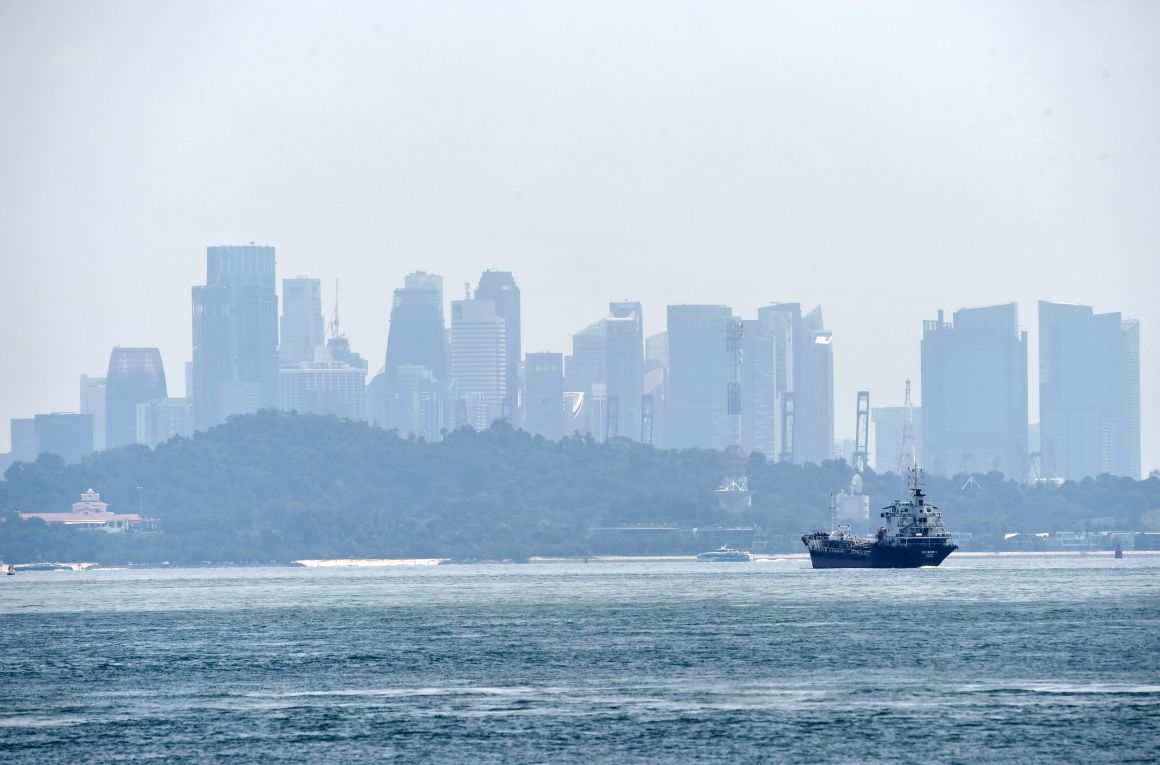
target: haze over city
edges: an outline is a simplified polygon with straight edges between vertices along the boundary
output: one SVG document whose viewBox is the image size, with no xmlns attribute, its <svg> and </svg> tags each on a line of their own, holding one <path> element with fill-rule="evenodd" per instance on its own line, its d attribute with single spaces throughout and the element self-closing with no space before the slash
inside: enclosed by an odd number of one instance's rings
<svg viewBox="0 0 1160 765">
<path fill-rule="evenodd" d="M 111 13 L 88 4 L 39 2 L 0 7 L 0 68 L 18 75 L 0 81 L 8 118 L 0 126 L 3 278 L 0 299 L 11 319 L 0 343 L 0 421 L 47 411 L 76 411 L 79 374 L 103 375 L 113 345 L 161 348 L 172 396 L 182 393 L 182 364 L 191 357 L 190 286 L 204 283 L 206 245 L 256 243 L 276 246 L 279 278 L 303 274 L 323 279 L 327 315 L 340 280 L 342 328 L 376 373 L 385 352 L 391 294 L 417 268 L 443 275 L 446 301 L 488 266 L 513 272 L 522 292 L 524 351 L 568 351 L 571 334 L 604 316 L 609 300 L 640 300 L 646 335 L 662 330 L 669 303 L 721 303 L 746 319 L 772 300 L 822 306 L 834 337 L 835 435 L 853 437 L 855 390 L 869 389 L 874 405 L 901 404 L 904 379 L 918 380 L 921 322 L 965 306 L 1019 301 L 1019 324 L 1029 331 L 1029 417 L 1037 420 L 1037 300 L 1074 302 L 1140 319 L 1143 472 L 1160 465 L 1160 410 L 1148 397 L 1160 372 L 1157 303 L 1160 179 L 1160 10 L 1149 4 L 900 5 L 890 9 L 857 5 L 651 6 L 422 4 L 415 6 L 138 3 Z"/>
</svg>

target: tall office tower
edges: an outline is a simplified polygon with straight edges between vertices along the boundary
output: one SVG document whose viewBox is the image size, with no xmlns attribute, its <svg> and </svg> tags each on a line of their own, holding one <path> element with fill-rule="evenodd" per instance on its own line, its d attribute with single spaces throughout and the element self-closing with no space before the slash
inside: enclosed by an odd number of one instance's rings
<svg viewBox="0 0 1160 765">
<path fill-rule="evenodd" d="M 870 411 L 875 430 L 874 471 L 879 474 L 890 472 L 897 473 L 908 466 L 903 458 L 906 407 L 875 407 Z M 912 407 L 912 421 L 915 456 L 919 465 L 925 465 L 922 440 L 922 407 Z"/>
<path fill-rule="evenodd" d="M 432 442 L 440 440 L 445 423 L 445 385 L 434 378 L 429 368 L 417 365 L 402 365 L 396 368 L 391 396 L 387 402 L 389 426 L 396 429 L 399 435 L 405 437 L 414 436 Z"/>
<path fill-rule="evenodd" d="M 31 462 L 36 460 L 40 452 L 36 431 L 36 423 L 34 418 L 15 418 L 10 421 L 10 431 L 11 453 L 13 461 L 26 462 Z"/>
<path fill-rule="evenodd" d="M 565 358 L 565 391 L 591 394 L 595 384 L 604 385 L 606 380 L 607 352 L 607 341 L 606 322 L 602 319 L 575 333 L 572 338 L 573 353 Z"/>
<path fill-rule="evenodd" d="M 1048 475 L 1073 480 L 1105 473 L 1140 478 L 1139 349 L 1138 321 L 1124 321 L 1119 313 L 1094 314 L 1091 306 L 1071 305 L 1039 301 L 1040 461 Z"/>
<path fill-rule="evenodd" d="M 283 279 L 282 313 L 280 326 L 281 332 L 279 351 L 280 363 L 310 362 L 315 360 L 315 351 L 324 344 L 324 331 L 321 300 L 321 284 L 319 279 L 301 276 L 293 279 Z"/>
<path fill-rule="evenodd" d="M 106 380 L 106 437 L 108 449 L 137 443 L 137 405 L 167 398 L 166 380 L 159 348 L 124 348 L 116 347 L 111 353 Z"/>
<path fill-rule="evenodd" d="M 433 301 L 438 311 L 440 319 L 442 322 L 444 302 L 443 279 L 441 275 L 433 274 L 423 271 L 417 271 L 406 275 L 404 285 L 406 289 L 425 290 L 435 292 Z"/>
<path fill-rule="evenodd" d="M 67 462 L 76 462 L 92 451 L 93 436 L 92 431 L 92 415 L 71 413 L 52 413 L 50 414 L 38 414 L 34 416 L 36 447 L 36 453 L 57 454 Z"/>
<path fill-rule="evenodd" d="M 563 356 L 559 353 L 528 353 L 525 358 L 525 428 L 528 432 L 553 441 L 559 440 L 564 435 L 564 415 Z"/>
<path fill-rule="evenodd" d="M 1024 477 L 1028 423 L 1027 374 L 1027 334 L 1019 330 L 1016 303 L 955 311 L 952 323 L 945 323 L 941 309 L 937 321 L 925 321 L 921 349 L 921 394 L 924 450 L 927 467 L 937 474 L 1000 471 L 1009 479 L 1020 480 Z"/>
<path fill-rule="evenodd" d="M 194 430 L 193 407 L 187 398 L 165 398 L 137 404 L 136 433 L 137 443 L 153 448 L 173 437 L 192 437 Z"/>
<path fill-rule="evenodd" d="M 800 303 L 776 303 L 759 309 L 758 322 L 772 346 L 773 360 L 774 453 L 769 456 L 775 461 L 798 462 L 802 461 L 795 452 L 794 402 L 796 359 L 802 336 Z"/>
<path fill-rule="evenodd" d="M 667 427 L 668 369 L 668 341 L 667 332 L 660 332 L 645 339 L 645 360 L 643 422 L 642 430 L 645 442 L 666 449 L 668 445 Z"/>
<path fill-rule="evenodd" d="M 202 430 L 221 423 L 230 415 L 251 412 L 263 407 L 277 406 L 279 398 L 278 360 L 278 302 L 275 290 L 275 252 L 272 246 L 216 246 L 207 248 L 207 285 L 192 287 L 193 313 L 193 357 L 192 392 L 197 428 Z"/>
<path fill-rule="evenodd" d="M 810 462 L 820 464 L 830 457 L 834 440 L 833 409 L 834 404 L 832 334 L 825 329 L 820 306 L 802 318 L 802 342 L 797 345 L 798 356 L 795 360 L 794 415 L 795 454 L 799 463 Z"/>
<path fill-rule="evenodd" d="M 106 378 L 98 378 L 82 375 L 80 379 L 80 413 L 85 414 L 91 414 L 93 418 L 93 451 L 100 451 L 106 449 Z"/>
<path fill-rule="evenodd" d="M 494 420 L 507 418 L 507 408 L 510 404 L 507 388 L 508 371 L 506 321 L 496 313 L 496 305 L 491 301 L 476 298 L 452 302 L 450 337 L 451 364 L 450 375 L 455 384 L 457 399 L 456 406 L 461 415 L 459 424 L 467 424 L 477 429 L 486 429 Z"/>
<path fill-rule="evenodd" d="M 504 418 L 519 424 L 519 368 L 522 357 L 521 344 L 521 324 L 520 291 L 510 271 L 484 271 L 481 276 L 475 295 L 476 301 L 490 301 L 494 303 L 496 315 L 504 321 L 506 366 Z"/>
<path fill-rule="evenodd" d="M 386 357 L 386 370 L 388 383 L 393 380 L 395 370 L 402 365 L 427 367 L 438 382 L 448 381 L 446 337 L 443 318 L 441 277 L 422 272 L 407 275 L 404 288 L 394 290 Z"/>
<path fill-rule="evenodd" d="M 282 365 L 279 370 L 280 390 L 280 408 L 286 411 L 315 414 L 332 415 L 342 419 L 363 420 L 366 414 L 366 368 L 351 365 L 342 361 L 324 360 Z"/>
<path fill-rule="evenodd" d="M 669 396 L 670 446 L 677 448 L 704 448 L 725 449 L 730 443 L 730 430 L 727 406 L 727 390 L 730 372 L 730 362 L 726 341 L 733 311 L 726 305 L 674 305 L 667 308 L 667 329 L 670 364 Z"/>
<path fill-rule="evenodd" d="M 637 441 L 641 440 L 644 350 L 643 322 L 641 304 L 637 302 L 612 302 L 609 306 L 609 314 L 604 323 L 606 336 L 605 388 L 608 414 L 607 437 L 622 437 Z"/>
<path fill-rule="evenodd" d="M 744 451 L 751 453 L 760 453 L 772 460 L 777 459 L 777 427 L 776 352 L 774 339 L 768 328 L 759 320 L 745 320 L 743 324 L 742 344 L 741 415 L 741 445 Z"/>
<path fill-rule="evenodd" d="M 774 453 L 768 456 L 779 461 L 820 463 L 830 458 L 833 442 L 833 375 L 832 334 L 825 329 L 820 306 L 803 317 L 799 303 L 776 303 L 758 310 L 761 347 L 753 350 L 764 360 L 763 378 L 755 382 L 761 385 L 753 416 L 760 418 L 754 423 L 755 433 L 761 432 L 763 449 L 773 445 Z M 768 406 L 766 387 L 770 374 L 773 386 L 772 419 L 764 407 Z M 772 425 L 772 442 L 767 433 Z"/>
</svg>

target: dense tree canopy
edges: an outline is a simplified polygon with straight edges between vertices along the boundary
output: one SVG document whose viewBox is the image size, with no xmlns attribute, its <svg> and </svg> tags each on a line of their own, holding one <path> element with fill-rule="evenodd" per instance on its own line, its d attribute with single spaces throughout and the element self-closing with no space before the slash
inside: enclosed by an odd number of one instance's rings
<svg viewBox="0 0 1160 765">
<path fill-rule="evenodd" d="M 577 435 L 552 443 L 499 423 L 484 433 L 463 429 L 436 443 L 404 439 L 392 432 L 334 418 L 267 411 L 238 418 L 191 439 L 176 438 L 152 450 L 137 446 L 105 451 L 71 466 L 52 455 L 10 467 L 0 485 L 0 560 L 85 560 L 116 562 L 287 561 L 300 558 L 387 557 L 525 558 L 530 555 L 582 555 L 590 552 L 589 529 L 625 523 L 665 523 L 696 526 L 757 524 L 779 549 L 792 549 L 802 531 L 828 523 L 829 494 L 848 486 L 853 472 L 843 461 L 801 466 L 770 463 L 759 454 L 748 460 L 754 510 L 747 519 L 728 518 L 712 497 L 726 466 L 722 453 L 706 450 L 665 451 L 621 440 L 601 444 Z M 992 472 L 963 489 L 967 477 L 929 480 L 928 493 L 943 509 L 949 528 L 994 541 L 1005 532 L 1104 529 L 1150 530 L 1160 519 L 1160 477 L 1142 481 L 1108 477 L 1060 486 L 1025 487 Z M 143 512 L 160 520 L 160 532 L 106 535 L 18 519 L 18 512 L 62 512 L 89 487 L 99 490 L 113 512 Z M 872 509 L 888 503 L 902 488 L 897 475 L 864 475 Z"/>
</svg>

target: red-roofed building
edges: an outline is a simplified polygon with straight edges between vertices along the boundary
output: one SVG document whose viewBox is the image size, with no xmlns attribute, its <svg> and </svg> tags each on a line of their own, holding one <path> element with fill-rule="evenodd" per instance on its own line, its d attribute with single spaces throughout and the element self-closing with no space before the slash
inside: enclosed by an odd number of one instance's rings
<svg viewBox="0 0 1160 765">
<path fill-rule="evenodd" d="M 81 495 L 81 500 L 72 504 L 72 512 L 63 513 L 20 513 L 21 520 L 39 519 L 50 525 L 54 524 L 110 532 L 139 531 L 154 530 L 157 525 L 156 520 L 139 514 L 122 514 L 108 512 L 108 503 L 101 501 L 99 493 L 90 489 Z"/>
</svg>

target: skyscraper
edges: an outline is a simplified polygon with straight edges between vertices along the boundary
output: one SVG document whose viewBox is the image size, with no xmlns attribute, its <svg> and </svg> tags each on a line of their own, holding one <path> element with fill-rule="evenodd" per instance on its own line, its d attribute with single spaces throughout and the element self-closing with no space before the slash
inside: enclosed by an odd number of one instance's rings
<svg viewBox="0 0 1160 765">
<path fill-rule="evenodd" d="M 137 429 L 137 443 L 153 448 L 175 436 L 190 437 L 194 433 L 193 410 L 191 403 L 185 398 L 164 398 L 138 404 L 136 421 Z"/>
<path fill-rule="evenodd" d="M 361 420 L 365 419 L 366 395 L 366 368 L 331 359 L 282 365 L 279 370 L 280 390 L 280 409 L 305 413 L 333 415 L 342 419 Z"/>
<path fill-rule="evenodd" d="M 93 418 L 93 451 L 100 451 L 106 449 L 106 378 L 98 378 L 82 375 L 80 379 L 80 413 L 85 414 L 91 414 Z"/>
<path fill-rule="evenodd" d="M 668 421 L 667 409 L 669 364 L 668 359 L 668 340 L 667 331 L 648 336 L 645 341 L 645 359 L 643 420 L 642 429 L 643 437 L 646 442 L 661 448 L 668 448 L 669 442 L 667 433 Z"/>
<path fill-rule="evenodd" d="M 573 334 L 572 340 L 572 354 L 565 359 L 565 389 L 572 392 L 592 394 L 594 384 L 604 385 L 606 381 L 607 352 L 607 335 L 604 318 Z"/>
<path fill-rule="evenodd" d="M 279 397 L 278 364 L 278 302 L 275 290 L 275 254 L 273 246 L 214 246 L 207 248 L 207 285 L 193 288 L 193 399 L 198 430 L 222 423 L 228 415 L 250 412 L 262 407 L 277 406 Z"/>
<path fill-rule="evenodd" d="M 777 419 L 776 356 L 774 339 L 767 327 L 759 320 L 748 320 L 743 322 L 741 384 L 741 445 L 744 451 L 763 454 L 770 459 L 777 459 Z"/>
<path fill-rule="evenodd" d="M 743 422 L 752 422 L 756 449 L 764 450 L 773 446 L 772 459 L 787 460 L 800 464 L 808 462 L 819 464 L 831 456 L 833 441 L 833 375 L 832 334 L 825 329 L 820 305 L 803 317 L 799 303 L 775 303 L 760 309 L 752 340 L 746 346 L 754 357 L 751 384 L 756 389 L 744 397 L 755 397 L 749 414 L 743 406 Z M 772 384 L 772 395 L 767 391 Z"/>
<path fill-rule="evenodd" d="M 820 464 L 830 456 L 834 439 L 833 414 L 833 367 L 832 334 L 825 329 L 820 305 L 801 319 L 801 339 L 796 348 L 794 394 L 794 452 L 796 462 Z"/>
<path fill-rule="evenodd" d="M 444 383 L 448 380 L 446 340 L 442 306 L 442 279 L 436 275 L 417 272 L 407 276 L 404 287 L 394 291 L 390 320 L 385 368 L 389 384 L 397 367 L 404 365 L 427 367 L 435 379 Z"/>
<path fill-rule="evenodd" d="M 511 272 L 487 270 L 482 274 L 475 295 L 476 301 L 490 301 L 494 304 L 496 316 L 504 321 L 506 369 L 505 384 L 505 402 L 502 417 L 519 424 L 519 365 L 522 358 L 521 343 L 521 324 L 520 291 L 514 280 Z"/>
<path fill-rule="evenodd" d="M 1091 306 L 1071 305 L 1039 301 L 1040 460 L 1049 475 L 1075 480 L 1104 473 L 1140 478 L 1139 351 L 1138 321 L 1125 321 L 1119 313 L 1094 314 Z"/>
<path fill-rule="evenodd" d="M 563 358 L 561 353 L 528 353 L 525 359 L 525 428 L 529 433 L 540 435 L 549 440 L 558 440 L 564 435 L 563 374 Z"/>
<path fill-rule="evenodd" d="M 724 449 L 729 445 L 730 431 L 727 410 L 727 388 L 730 370 L 726 341 L 732 310 L 726 305 L 672 305 L 667 308 L 667 330 L 670 367 L 668 413 L 670 446 L 677 448 L 707 448 Z"/>
<path fill-rule="evenodd" d="M 315 360 L 315 350 L 324 344 L 324 333 L 321 300 L 321 284 L 319 279 L 301 276 L 293 279 L 283 279 L 282 315 L 280 324 L 281 332 L 279 351 L 279 360 L 283 363 L 310 362 Z"/>
<path fill-rule="evenodd" d="M 1027 334 L 1019 329 L 1016 303 L 955 311 L 952 323 L 945 323 L 941 309 L 937 321 L 925 321 L 921 349 L 921 398 L 924 451 L 928 469 L 949 476 L 959 472 L 986 472 L 997 469 L 1010 479 L 1020 480 L 1024 477 L 1028 427 L 1027 404 Z"/>
<path fill-rule="evenodd" d="M 505 418 L 505 411 L 510 402 L 507 392 L 508 365 L 505 320 L 497 315 L 495 304 L 490 300 L 467 299 L 453 302 L 450 333 L 451 377 L 455 384 L 458 410 L 462 411 L 463 424 L 468 424 L 478 429 L 485 429 L 496 419 Z"/>
<path fill-rule="evenodd" d="M 92 431 L 92 415 L 72 413 L 35 414 L 34 421 L 35 427 L 36 453 L 57 454 L 67 462 L 76 462 L 92 451 L 93 436 Z"/>
<path fill-rule="evenodd" d="M 642 310 L 639 302 L 611 302 L 609 308 L 609 315 L 604 321 L 606 337 L 605 389 L 609 422 L 607 428 L 608 437 L 624 437 L 636 441 L 641 439 L 644 351 Z"/>
<path fill-rule="evenodd" d="M 167 398 L 166 380 L 159 348 L 123 348 L 117 347 L 111 352 L 106 381 L 106 436 L 108 449 L 137 443 L 137 405 Z"/>
</svg>

